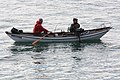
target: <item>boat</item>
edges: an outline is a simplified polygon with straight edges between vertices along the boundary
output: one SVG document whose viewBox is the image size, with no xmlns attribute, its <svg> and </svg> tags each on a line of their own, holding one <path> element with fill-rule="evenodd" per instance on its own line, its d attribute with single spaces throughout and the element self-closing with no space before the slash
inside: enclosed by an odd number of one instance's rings
<svg viewBox="0 0 120 80">
<path fill-rule="evenodd" d="M 91 41 L 100 40 L 100 38 L 108 32 L 112 27 L 102 27 L 104 28 L 99 28 L 95 29 L 85 30 L 81 32 L 80 31 L 78 35 L 78 31 L 77 33 L 69 32 L 56 32 L 52 33 L 47 36 L 46 36 L 42 39 L 39 41 L 42 42 L 71 42 L 80 41 L 80 42 L 84 41 L 88 41 L 93 40 Z M 6 31 L 5 33 L 12 39 L 16 42 L 31 42 L 35 41 L 43 37 L 45 34 L 37 35 L 32 33 L 28 33 L 26 32 L 25 34 L 25 32 L 18 34 L 19 33 L 14 33 Z"/>
</svg>

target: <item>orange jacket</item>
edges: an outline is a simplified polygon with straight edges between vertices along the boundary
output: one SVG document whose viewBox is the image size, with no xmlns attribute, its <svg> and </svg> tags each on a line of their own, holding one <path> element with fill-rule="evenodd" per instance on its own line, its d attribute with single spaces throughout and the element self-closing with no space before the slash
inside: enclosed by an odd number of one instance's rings
<svg viewBox="0 0 120 80">
<path fill-rule="evenodd" d="M 46 33 L 49 31 L 41 26 L 43 25 L 38 21 L 37 21 L 34 27 L 33 32 L 33 33 L 37 34 L 35 33 L 41 33 L 43 31 Z"/>
</svg>

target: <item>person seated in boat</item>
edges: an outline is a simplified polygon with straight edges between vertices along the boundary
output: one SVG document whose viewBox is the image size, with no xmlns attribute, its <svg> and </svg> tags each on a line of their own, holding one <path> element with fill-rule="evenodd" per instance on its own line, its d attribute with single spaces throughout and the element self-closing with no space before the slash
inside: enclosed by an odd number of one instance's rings
<svg viewBox="0 0 120 80">
<path fill-rule="evenodd" d="M 41 32 L 48 33 L 49 31 L 42 26 L 43 20 L 41 17 L 36 23 L 34 27 L 33 32 L 35 34 L 40 34 Z"/>
<path fill-rule="evenodd" d="M 79 29 L 80 28 L 80 24 L 78 23 L 78 19 L 77 18 L 73 18 L 73 24 L 71 24 L 70 28 L 70 32 L 76 32 L 78 28 Z"/>
</svg>

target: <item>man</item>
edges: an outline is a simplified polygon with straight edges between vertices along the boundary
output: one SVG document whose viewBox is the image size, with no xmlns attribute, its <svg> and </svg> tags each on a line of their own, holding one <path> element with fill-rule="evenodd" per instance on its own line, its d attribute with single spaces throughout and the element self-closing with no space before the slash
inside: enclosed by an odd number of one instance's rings
<svg viewBox="0 0 120 80">
<path fill-rule="evenodd" d="M 73 18 L 73 24 L 71 24 L 70 31 L 71 32 L 76 32 L 78 28 L 79 29 L 80 28 L 80 24 L 78 23 L 78 19 L 77 18 Z"/>
<path fill-rule="evenodd" d="M 49 31 L 47 29 L 43 28 L 42 23 L 43 23 L 43 19 L 41 17 L 36 23 L 34 27 L 33 32 L 35 34 L 40 34 L 41 32 L 48 33 Z"/>
</svg>

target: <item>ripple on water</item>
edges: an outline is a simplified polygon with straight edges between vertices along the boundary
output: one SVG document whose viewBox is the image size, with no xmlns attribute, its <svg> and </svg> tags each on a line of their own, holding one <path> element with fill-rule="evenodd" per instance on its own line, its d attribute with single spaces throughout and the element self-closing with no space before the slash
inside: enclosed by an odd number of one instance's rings
<svg viewBox="0 0 120 80">
<path fill-rule="evenodd" d="M 119 24 L 120 26 L 119 19 L 120 21 L 119 12 L 120 7 L 119 5 L 120 1 L 116 0 L 106 0 L 102 1 L 94 0 L 74 0 L 39 0 L 1 0 L 0 5 L 0 34 L 1 32 L 0 41 L 0 79 L 3 80 L 12 80 L 16 79 L 23 80 L 29 79 L 27 80 L 97 80 L 119 80 L 120 78 L 120 61 L 120 56 L 119 51 L 120 53 L 119 32 Z M 81 27 L 84 28 L 88 29 L 102 27 L 101 24 L 106 23 L 111 23 L 114 29 L 110 30 L 102 39 L 101 37 L 101 41 L 92 43 L 88 42 L 88 43 L 48 43 L 37 44 L 35 47 L 31 46 L 31 43 L 15 43 L 6 35 L 5 35 L 4 31 L 8 29 L 10 32 L 10 30 L 13 26 L 22 30 L 32 32 L 33 27 L 35 23 L 35 21 L 40 17 L 44 18 L 44 22 L 43 26 L 44 26 L 51 31 L 54 31 L 55 26 L 57 26 L 57 30 L 55 31 L 67 30 L 67 28 L 72 22 L 72 18 L 76 17 L 79 19 L 79 23 L 81 23 Z"/>
</svg>

